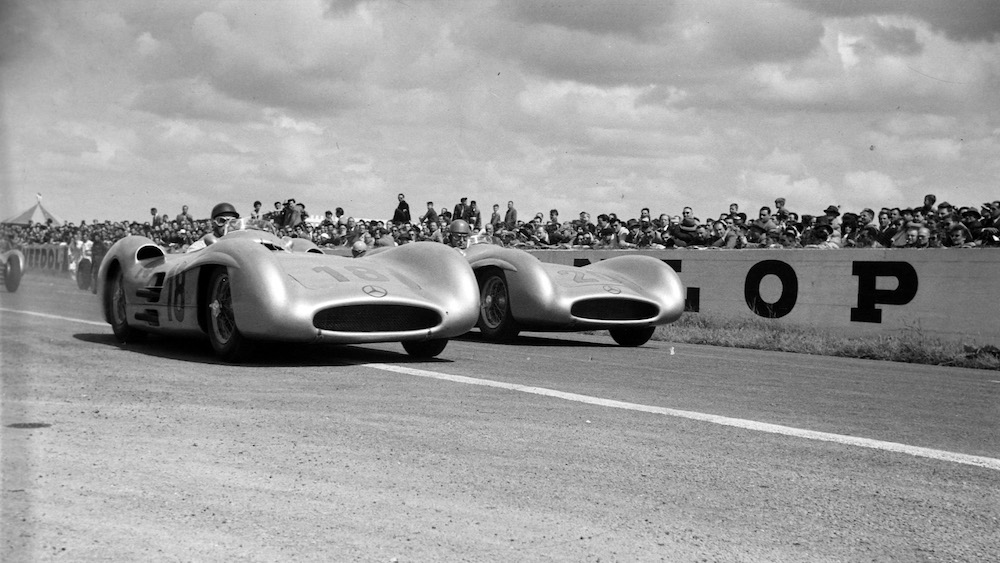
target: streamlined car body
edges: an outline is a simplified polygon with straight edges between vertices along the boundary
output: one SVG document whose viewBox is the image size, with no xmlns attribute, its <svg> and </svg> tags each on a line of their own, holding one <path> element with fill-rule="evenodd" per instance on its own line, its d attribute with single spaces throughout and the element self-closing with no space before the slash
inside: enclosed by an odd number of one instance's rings
<svg viewBox="0 0 1000 563">
<path fill-rule="evenodd" d="M 480 310 L 478 324 L 481 333 L 488 339 L 506 339 L 517 335 L 520 330 L 545 331 L 576 331 L 606 329 L 617 343 L 624 346 L 640 346 L 649 340 L 657 326 L 675 321 L 684 312 L 685 288 L 671 266 L 649 256 L 625 254 L 581 267 L 545 263 L 526 251 L 489 244 L 474 244 L 465 250 L 465 256 L 475 272 L 480 289 Z"/>
<path fill-rule="evenodd" d="M 243 359 L 255 341 L 323 342 L 349 344 L 398 341 L 413 356 L 430 357 L 442 352 L 449 338 L 468 332 L 476 324 L 478 287 L 468 264 L 454 250 L 435 243 L 415 243 L 358 259 L 325 254 L 305 239 L 283 239 L 274 234 L 269 222 L 234 218 L 218 241 L 198 251 L 170 255 L 146 237 L 130 236 L 115 243 L 102 261 L 98 275 L 98 289 L 106 319 L 120 341 L 127 342 L 148 334 L 207 335 L 219 357 L 231 362 Z"/>
<path fill-rule="evenodd" d="M 0 256 L 0 273 L 4 286 L 8 292 L 16 292 L 19 286 L 24 272 L 25 260 L 23 253 L 15 248 L 4 252 Z"/>
</svg>

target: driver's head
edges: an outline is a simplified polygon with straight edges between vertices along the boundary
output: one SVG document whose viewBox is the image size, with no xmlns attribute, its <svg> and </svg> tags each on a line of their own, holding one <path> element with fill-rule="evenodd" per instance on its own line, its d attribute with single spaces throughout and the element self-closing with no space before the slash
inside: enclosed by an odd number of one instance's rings
<svg viewBox="0 0 1000 563">
<path fill-rule="evenodd" d="M 449 234 L 450 246 L 465 249 L 468 245 L 468 241 L 471 234 L 471 226 L 464 220 L 459 219 L 451 222 L 449 229 Z"/>
<path fill-rule="evenodd" d="M 213 233 L 217 236 L 222 236 L 224 233 L 224 228 L 230 219 L 241 217 L 233 205 L 229 203 L 224 202 L 218 204 L 213 208 L 211 217 L 213 229 Z"/>
<path fill-rule="evenodd" d="M 363 240 L 358 240 L 353 244 L 351 250 L 352 256 L 356 258 L 364 255 L 368 249 L 367 245 Z"/>
</svg>

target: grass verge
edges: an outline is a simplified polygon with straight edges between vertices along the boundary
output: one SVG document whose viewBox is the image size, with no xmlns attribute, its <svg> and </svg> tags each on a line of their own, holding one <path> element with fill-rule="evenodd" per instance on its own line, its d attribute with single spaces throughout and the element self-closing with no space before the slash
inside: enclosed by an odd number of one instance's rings
<svg viewBox="0 0 1000 563">
<path fill-rule="evenodd" d="M 821 355 L 994 370 L 1000 370 L 1000 350 L 994 346 L 976 347 L 933 338 L 917 330 L 896 335 L 874 335 L 844 336 L 820 329 L 779 325 L 760 319 L 716 319 L 709 316 L 688 314 L 674 323 L 659 327 L 654 335 L 654 339 L 675 342 Z"/>
</svg>

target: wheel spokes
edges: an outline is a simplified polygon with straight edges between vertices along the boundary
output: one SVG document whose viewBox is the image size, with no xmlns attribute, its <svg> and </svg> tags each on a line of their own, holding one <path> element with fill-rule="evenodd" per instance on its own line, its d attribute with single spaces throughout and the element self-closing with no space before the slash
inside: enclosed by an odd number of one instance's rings
<svg viewBox="0 0 1000 563">
<path fill-rule="evenodd" d="M 221 342 L 228 342 L 235 332 L 235 320 L 233 311 L 231 295 L 228 277 L 221 277 L 218 282 L 215 293 L 215 299 L 210 306 L 216 334 Z"/>
<path fill-rule="evenodd" d="M 483 293 L 483 301 L 481 305 L 482 312 L 485 323 L 490 328 L 496 328 L 503 322 L 506 309 L 506 293 L 504 285 L 500 280 L 493 278 L 488 281 Z"/>
</svg>

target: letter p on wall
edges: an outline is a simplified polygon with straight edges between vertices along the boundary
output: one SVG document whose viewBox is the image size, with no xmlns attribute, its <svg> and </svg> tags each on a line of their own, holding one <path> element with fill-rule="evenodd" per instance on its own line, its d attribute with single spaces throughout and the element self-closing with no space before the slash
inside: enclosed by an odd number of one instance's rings
<svg viewBox="0 0 1000 563">
<path fill-rule="evenodd" d="M 916 295 L 918 288 L 918 276 L 912 265 L 906 262 L 861 262 L 855 261 L 852 267 L 852 275 L 858 276 L 858 306 L 851 309 L 850 320 L 855 322 L 881 323 L 882 311 L 876 307 L 877 304 L 894 305 L 904 305 L 910 302 Z M 896 288 L 889 290 L 876 288 L 878 277 L 895 277 L 898 283 Z"/>
</svg>

